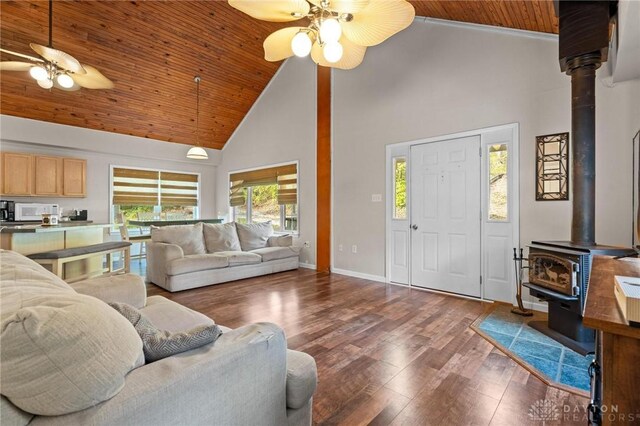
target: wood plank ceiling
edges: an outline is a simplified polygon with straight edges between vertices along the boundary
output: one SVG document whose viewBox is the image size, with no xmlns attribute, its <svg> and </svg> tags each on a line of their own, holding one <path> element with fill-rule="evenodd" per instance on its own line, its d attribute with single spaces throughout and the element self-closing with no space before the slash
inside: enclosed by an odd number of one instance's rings
<svg viewBox="0 0 640 426">
<path fill-rule="evenodd" d="M 209 148 L 222 148 L 281 64 L 263 60 L 262 42 L 269 33 L 289 24 L 275 24 L 255 20 L 231 8 L 226 1 L 55 1 L 54 5 L 53 41 L 54 46 L 97 68 L 115 83 L 115 89 L 106 91 L 82 90 L 77 92 L 49 91 L 39 88 L 26 73 L 3 72 L 0 78 L 0 112 L 4 114 L 185 144 L 195 144 L 195 74 L 202 76 L 201 88 L 200 143 Z M 558 32 L 552 0 L 457 1 L 415 0 L 416 15 L 552 33 Z M 48 5 L 47 1 L 1 1 L 0 6 L 1 44 L 3 48 L 24 53 L 32 53 L 28 45 L 32 42 L 47 45 Z M 17 60 L 3 54 L 1 60 Z"/>
</svg>

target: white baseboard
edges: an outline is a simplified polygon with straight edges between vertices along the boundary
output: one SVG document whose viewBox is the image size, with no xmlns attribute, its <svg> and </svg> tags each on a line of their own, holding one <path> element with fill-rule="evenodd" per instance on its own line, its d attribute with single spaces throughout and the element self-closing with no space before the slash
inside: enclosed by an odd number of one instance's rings
<svg viewBox="0 0 640 426">
<path fill-rule="evenodd" d="M 386 283 L 386 278 L 383 276 L 369 274 L 353 271 L 335 268 L 331 268 L 331 272 L 334 273 L 347 276 L 363 279 L 379 282 Z"/>
<path fill-rule="evenodd" d="M 299 262 L 299 267 L 309 269 L 316 270 L 316 266 L 315 264 L 311 264 Z"/>
</svg>

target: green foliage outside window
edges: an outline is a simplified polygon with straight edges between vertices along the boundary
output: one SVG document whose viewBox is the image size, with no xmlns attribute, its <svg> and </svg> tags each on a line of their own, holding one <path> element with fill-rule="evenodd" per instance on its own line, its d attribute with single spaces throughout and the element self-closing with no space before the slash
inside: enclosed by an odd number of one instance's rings
<svg viewBox="0 0 640 426">
<path fill-rule="evenodd" d="M 394 208 L 394 219 L 402 219 L 406 218 L 406 159 L 396 159 L 394 162 L 394 195 L 395 199 Z"/>
</svg>

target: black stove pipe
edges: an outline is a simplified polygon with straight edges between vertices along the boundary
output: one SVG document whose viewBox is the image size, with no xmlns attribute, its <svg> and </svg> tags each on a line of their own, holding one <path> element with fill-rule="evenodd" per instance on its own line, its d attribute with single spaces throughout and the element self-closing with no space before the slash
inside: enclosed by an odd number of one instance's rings
<svg viewBox="0 0 640 426">
<path fill-rule="evenodd" d="M 601 66 L 601 56 L 599 52 L 577 56 L 567 61 L 567 74 L 571 76 L 572 110 L 572 156 L 573 206 L 571 236 L 572 243 L 589 246 L 595 245 L 595 179 L 596 175 L 595 164 L 595 76 L 597 68 Z"/>
</svg>

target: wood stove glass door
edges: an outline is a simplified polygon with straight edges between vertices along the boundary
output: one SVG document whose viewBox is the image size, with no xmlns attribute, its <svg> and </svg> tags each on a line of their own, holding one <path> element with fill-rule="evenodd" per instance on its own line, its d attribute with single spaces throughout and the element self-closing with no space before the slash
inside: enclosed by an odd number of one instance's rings
<svg viewBox="0 0 640 426">
<path fill-rule="evenodd" d="M 411 285 L 466 295 L 480 297 L 481 254 L 481 177 L 480 136 L 474 136 L 411 146 Z"/>
</svg>

